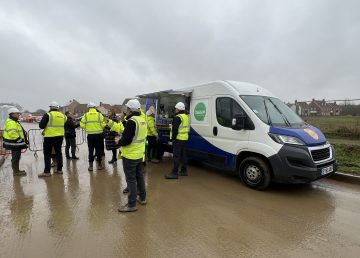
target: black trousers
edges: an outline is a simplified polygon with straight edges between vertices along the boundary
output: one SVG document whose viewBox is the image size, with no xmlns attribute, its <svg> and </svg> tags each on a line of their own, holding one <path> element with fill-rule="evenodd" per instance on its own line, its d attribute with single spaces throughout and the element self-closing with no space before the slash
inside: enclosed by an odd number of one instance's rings
<svg viewBox="0 0 360 258">
<path fill-rule="evenodd" d="M 15 149 L 11 151 L 12 155 L 12 157 L 11 161 L 13 170 L 17 168 L 18 170 L 18 166 L 21 156 L 21 149 Z"/>
<path fill-rule="evenodd" d="M 112 160 L 117 160 L 117 149 L 112 149 Z"/>
<path fill-rule="evenodd" d="M 178 175 L 179 169 L 181 165 L 181 171 L 186 171 L 187 169 L 187 164 L 186 147 L 187 141 L 181 140 L 176 140 L 174 141 L 173 142 L 173 164 L 174 162 L 172 173 L 176 175 Z"/>
<path fill-rule="evenodd" d="M 146 193 L 144 176 L 143 171 L 142 159 L 134 160 L 129 159 L 122 157 L 123 163 L 123 167 L 126 179 L 128 190 L 129 188 L 128 202 L 128 206 L 131 207 L 135 207 L 136 205 L 137 194 L 139 194 L 141 200 L 145 200 L 146 198 Z"/>
<path fill-rule="evenodd" d="M 76 139 L 75 137 L 69 138 L 65 137 L 66 144 L 65 149 L 65 153 L 66 157 L 70 157 L 69 152 L 70 147 L 71 147 L 71 151 L 72 157 L 75 157 L 76 145 Z"/>
<path fill-rule="evenodd" d="M 158 159 L 158 144 L 157 140 L 155 136 L 147 136 L 148 145 L 147 147 L 146 154 L 146 158 L 149 159 Z"/>
<path fill-rule="evenodd" d="M 63 165 L 62 148 L 63 136 L 58 136 L 56 137 L 46 137 L 45 136 L 43 145 L 44 159 L 45 166 L 44 171 L 46 173 L 50 173 L 51 165 L 51 157 L 52 147 L 53 149 L 54 147 L 57 164 L 57 170 L 61 172 Z"/>
<path fill-rule="evenodd" d="M 100 162 L 102 159 L 103 154 L 104 156 L 104 139 L 102 134 L 89 134 L 87 137 L 88 144 L 88 148 L 89 154 L 88 156 L 89 162 L 93 162 L 96 155 L 96 160 Z M 95 151 L 95 156 L 94 153 L 94 149 Z"/>
</svg>

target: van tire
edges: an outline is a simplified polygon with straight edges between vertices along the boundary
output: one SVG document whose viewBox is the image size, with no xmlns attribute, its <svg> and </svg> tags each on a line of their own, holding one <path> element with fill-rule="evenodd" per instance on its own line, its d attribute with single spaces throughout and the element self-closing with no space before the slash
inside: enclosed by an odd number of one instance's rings
<svg viewBox="0 0 360 258">
<path fill-rule="evenodd" d="M 270 169 L 268 165 L 265 161 L 260 158 L 256 157 L 246 157 L 240 164 L 239 168 L 239 172 L 238 172 L 241 179 L 248 187 L 253 188 L 259 190 L 263 190 L 267 188 L 270 184 L 271 180 L 271 174 Z"/>
</svg>

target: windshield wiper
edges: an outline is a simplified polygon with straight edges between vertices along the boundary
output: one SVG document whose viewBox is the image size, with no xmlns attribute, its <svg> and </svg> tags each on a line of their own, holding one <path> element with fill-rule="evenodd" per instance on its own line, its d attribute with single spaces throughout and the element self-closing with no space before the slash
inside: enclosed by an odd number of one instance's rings
<svg viewBox="0 0 360 258">
<path fill-rule="evenodd" d="M 268 121 L 268 123 L 271 127 L 272 125 L 271 118 L 270 117 L 266 103 L 265 99 L 263 100 L 264 104 L 266 113 Z"/>
<path fill-rule="evenodd" d="M 291 123 L 290 123 L 286 117 L 277 106 L 269 97 L 268 99 L 279 113 L 280 113 L 287 126 L 292 127 Z"/>
</svg>

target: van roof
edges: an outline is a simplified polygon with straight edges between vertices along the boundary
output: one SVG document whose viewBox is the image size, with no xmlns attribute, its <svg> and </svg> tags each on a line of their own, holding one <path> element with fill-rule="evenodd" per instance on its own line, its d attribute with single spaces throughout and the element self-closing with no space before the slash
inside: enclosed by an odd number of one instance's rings
<svg viewBox="0 0 360 258">
<path fill-rule="evenodd" d="M 223 81 L 231 86 L 241 95 L 255 95 L 266 96 L 275 97 L 273 93 L 272 93 L 268 90 L 262 87 L 255 84 L 250 83 L 246 82 L 234 81 Z"/>
<path fill-rule="evenodd" d="M 179 95 L 190 96 L 191 92 L 196 88 L 207 87 L 212 87 L 213 91 L 218 91 L 224 94 L 224 89 L 226 88 L 232 91 L 238 95 L 251 95 L 268 96 L 275 97 L 271 92 L 264 88 L 255 84 L 245 82 L 226 80 L 216 81 L 210 82 L 194 85 L 188 86 L 188 87 L 175 90 L 167 90 L 150 93 L 138 95 L 138 97 L 143 98 L 147 97 L 148 98 L 157 98 L 166 95 Z M 214 89 L 217 88 L 217 90 Z"/>
</svg>

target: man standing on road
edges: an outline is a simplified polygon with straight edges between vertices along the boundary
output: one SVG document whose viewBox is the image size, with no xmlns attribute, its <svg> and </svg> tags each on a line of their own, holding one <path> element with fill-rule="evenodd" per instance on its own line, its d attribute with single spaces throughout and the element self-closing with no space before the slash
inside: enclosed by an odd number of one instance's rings
<svg viewBox="0 0 360 258">
<path fill-rule="evenodd" d="M 67 118 L 67 120 L 65 124 L 65 142 L 66 140 L 65 152 L 66 158 L 69 159 L 78 160 L 79 158 L 75 156 L 76 146 L 76 133 L 75 129 L 80 126 L 79 123 L 74 121 L 72 113 L 70 111 L 66 111 L 65 114 Z M 69 152 L 70 146 L 71 148 L 71 152 L 72 156 L 70 158 Z"/>
<path fill-rule="evenodd" d="M 146 205 L 146 193 L 142 162 L 144 157 L 145 147 L 145 143 L 147 132 L 146 120 L 141 116 L 139 100 L 131 99 L 126 103 L 127 111 L 127 120 L 123 134 L 118 144 L 121 148 L 121 154 L 123 162 L 123 167 L 129 191 L 128 199 L 128 203 L 117 210 L 120 212 L 132 212 L 137 210 L 136 201 L 143 205 Z M 139 193 L 139 199 L 136 198 Z"/>
<path fill-rule="evenodd" d="M 43 116 L 39 124 L 39 129 L 44 129 L 44 138 L 43 147 L 45 168 L 43 173 L 38 175 L 40 177 L 47 177 L 51 176 L 50 170 L 51 168 L 51 154 L 53 147 L 55 152 L 57 163 L 57 169 L 55 173 L 59 174 L 63 174 L 62 170 L 63 164 L 62 149 L 62 145 L 65 132 L 64 126 L 66 121 L 66 116 L 59 111 L 59 106 L 57 102 L 54 101 L 49 104 L 50 111 Z"/>
<path fill-rule="evenodd" d="M 179 168 L 181 165 L 180 176 L 188 176 L 187 168 L 186 145 L 188 140 L 188 136 L 190 128 L 189 119 L 188 115 L 185 110 L 185 106 L 183 102 L 178 102 L 175 106 L 176 115 L 173 120 L 172 125 L 172 130 L 170 134 L 170 140 L 172 141 L 173 149 L 173 160 L 174 164 L 172 172 L 164 176 L 167 179 L 178 179 L 179 172 Z"/>
<path fill-rule="evenodd" d="M 5 123 L 3 138 L 4 140 L 3 145 L 5 149 L 11 150 L 12 156 L 12 161 L 11 159 L 13 174 L 15 176 L 25 176 L 27 172 L 19 169 L 19 164 L 21 156 L 21 150 L 27 148 L 28 141 L 27 139 L 26 132 L 18 121 L 19 120 L 20 112 L 17 108 L 13 107 L 8 109 L 9 117 Z"/>
<path fill-rule="evenodd" d="M 104 117 L 101 113 L 96 110 L 96 106 L 92 101 L 87 105 L 88 109 L 88 113 L 84 114 L 80 122 L 80 126 L 85 130 L 88 135 L 87 136 L 88 147 L 89 155 L 88 154 L 89 164 L 88 171 L 93 171 L 93 163 L 96 155 L 96 160 L 98 165 L 97 168 L 99 170 L 103 170 L 102 157 L 104 154 L 104 145 L 103 130 L 107 123 L 104 121 Z M 93 154 L 95 149 L 95 155 Z"/>
</svg>

